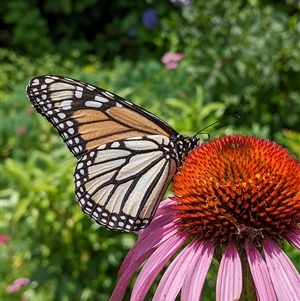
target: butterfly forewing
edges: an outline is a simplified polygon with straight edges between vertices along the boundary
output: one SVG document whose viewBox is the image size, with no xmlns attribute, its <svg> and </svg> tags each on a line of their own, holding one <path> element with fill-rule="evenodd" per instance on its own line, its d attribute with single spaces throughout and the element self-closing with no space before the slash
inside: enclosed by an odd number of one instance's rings
<svg viewBox="0 0 300 301">
<path fill-rule="evenodd" d="M 32 104 L 56 129 L 70 150 L 78 159 L 74 175 L 76 196 L 83 211 L 108 229 L 124 231 L 137 231 L 147 226 L 151 220 L 162 197 L 174 175 L 178 166 L 185 155 L 198 144 L 198 139 L 194 137 L 190 138 L 180 135 L 167 124 L 156 116 L 145 110 L 110 92 L 83 82 L 63 77 L 46 75 L 37 77 L 31 80 L 27 87 L 27 94 Z"/>
<path fill-rule="evenodd" d="M 78 158 L 87 152 L 101 145 L 114 141 L 136 136 L 145 135 L 154 135 L 159 134 L 167 136 L 171 133 L 174 135 L 178 134 L 160 119 L 150 113 L 143 110 L 141 115 L 141 108 L 138 107 L 110 92 L 85 83 L 68 78 L 53 76 L 41 76 L 32 80 L 27 87 L 27 93 L 33 106 L 52 123 L 72 153 Z"/>
</svg>

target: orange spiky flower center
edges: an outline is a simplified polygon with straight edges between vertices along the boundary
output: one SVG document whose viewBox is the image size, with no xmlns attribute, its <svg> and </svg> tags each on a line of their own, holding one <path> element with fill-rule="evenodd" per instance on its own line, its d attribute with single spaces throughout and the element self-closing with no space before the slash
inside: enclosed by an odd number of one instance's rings
<svg viewBox="0 0 300 301">
<path fill-rule="evenodd" d="M 272 141 L 254 137 L 237 135 L 233 136 L 226 136 L 204 143 L 189 153 L 174 179 L 173 199 L 177 204 L 171 207 L 179 211 L 173 216 L 179 219 L 178 227 L 192 236 L 196 235 L 205 240 L 212 240 L 220 244 L 234 240 L 240 242 L 248 240 L 260 245 L 262 239 L 266 236 L 280 238 L 280 234 L 287 229 L 297 227 L 300 220 L 300 163 L 288 153 L 289 152 Z"/>
</svg>

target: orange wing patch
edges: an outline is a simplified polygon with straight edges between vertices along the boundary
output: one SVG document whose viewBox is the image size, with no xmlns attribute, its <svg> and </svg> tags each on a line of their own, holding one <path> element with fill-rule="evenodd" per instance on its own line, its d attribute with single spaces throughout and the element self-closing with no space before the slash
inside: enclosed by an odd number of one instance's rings
<svg viewBox="0 0 300 301">
<path fill-rule="evenodd" d="M 85 141 L 87 150 L 90 150 L 107 143 L 133 137 L 152 135 L 158 135 L 169 136 L 169 134 L 161 129 L 153 122 L 136 112 L 123 107 L 120 108 L 116 107 L 112 107 L 106 112 L 90 109 L 75 111 L 72 117 L 78 122 L 78 132 L 83 140 Z"/>
<path fill-rule="evenodd" d="M 131 126 L 131 128 L 139 131 L 142 133 L 149 135 L 160 135 L 169 136 L 169 133 L 165 131 L 156 124 L 149 119 L 136 112 L 132 110 L 130 110 L 124 107 L 120 108 L 116 107 L 112 107 L 109 111 L 110 116 L 113 118 L 118 120 L 118 122 L 122 122 L 127 124 Z"/>
</svg>

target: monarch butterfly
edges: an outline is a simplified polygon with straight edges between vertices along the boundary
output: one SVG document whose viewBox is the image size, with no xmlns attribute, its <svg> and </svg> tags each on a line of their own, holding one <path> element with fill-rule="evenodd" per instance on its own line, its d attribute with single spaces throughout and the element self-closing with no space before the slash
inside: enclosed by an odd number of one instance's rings
<svg viewBox="0 0 300 301">
<path fill-rule="evenodd" d="M 184 156 L 199 144 L 199 140 L 196 136 L 188 137 L 179 134 L 165 122 L 153 114 L 110 92 L 89 84 L 69 78 L 50 75 L 35 77 L 30 81 L 27 87 L 27 94 L 33 107 L 53 125 L 68 147 L 78 160 L 74 173 L 75 193 L 82 210 L 101 225 L 109 229 L 128 232 L 142 229 L 148 226 L 164 194 Z"/>
</svg>

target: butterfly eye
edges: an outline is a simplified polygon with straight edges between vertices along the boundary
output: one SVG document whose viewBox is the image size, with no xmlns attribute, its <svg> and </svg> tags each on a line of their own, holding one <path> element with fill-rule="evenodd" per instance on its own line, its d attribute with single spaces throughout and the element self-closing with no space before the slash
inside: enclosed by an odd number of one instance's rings
<svg viewBox="0 0 300 301">
<path fill-rule="evenodd" d="M 183 157 L 198 144 L 198 139 L 194 137 L 190 138 L 180 135 L 166 123 L 151 113 L 110 92 L 83 82 L 64 77 L 47 75 L 37 77 L 31 80 L 27 87 L 27 94 L 33 107 L 53 125 L 69 149 L 78 160 L 74 175 L 76 197 L 83 211 L 103 226 L 111 230 L 130 231 L 137 231 L 146 227 L 150 222 Z"/>
</svg>

